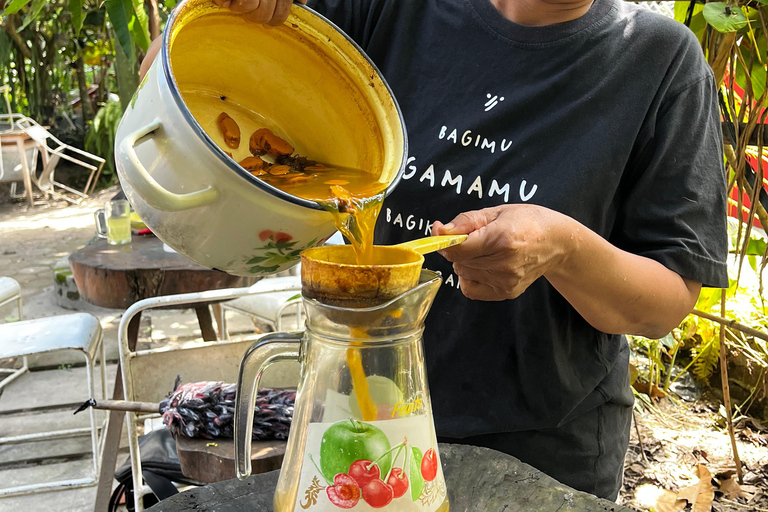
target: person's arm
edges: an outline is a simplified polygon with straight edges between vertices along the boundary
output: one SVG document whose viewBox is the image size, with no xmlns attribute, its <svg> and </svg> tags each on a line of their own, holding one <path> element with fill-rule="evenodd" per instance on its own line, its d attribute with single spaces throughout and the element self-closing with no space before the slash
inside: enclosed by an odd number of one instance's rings
<svg viewBox="0 0 768 512">
<path fill-rule="evenodd" d="M 537 278 L 545 277 L 593 328 L 611 334 L 632 334 L 655 338 L 665 336 L 690 312 L 697 299 L 702 284 L 684 278 L 654 260 L 621 250 L 570 217 L 537 205 L 506 205 L 462 214 L 445 226 L 436 221 L 433 232 L 440 235 L 465 233 L 470 235 L 466 243 L 440 252 L 453 264 L 462 291 L 468 298 L 480 300 L 505 300 L 519 297 Z"/>
</svg>

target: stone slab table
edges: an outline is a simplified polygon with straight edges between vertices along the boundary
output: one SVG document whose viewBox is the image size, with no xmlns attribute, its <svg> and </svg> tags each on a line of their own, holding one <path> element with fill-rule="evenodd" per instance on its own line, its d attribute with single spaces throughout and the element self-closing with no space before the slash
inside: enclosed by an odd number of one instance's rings
<svg viewBox="0 0 768 512">
<path fill-rule="evenodd" d="M 566 486 L 513 457 L 493 450 L 471 446 L 440 444 L 439 448 L 449 496 L 451 512 L 469 511 L 486 512 L 633 512 L 627 508 Z M 279 472 L 274 471 L 253 476 L 244 481 L 230 480 L 189 490 L 167 499 L 147 510 L 153 512 L 211 511 L 222 512 L 272 512 L 272 500 Z"/>
</svg>

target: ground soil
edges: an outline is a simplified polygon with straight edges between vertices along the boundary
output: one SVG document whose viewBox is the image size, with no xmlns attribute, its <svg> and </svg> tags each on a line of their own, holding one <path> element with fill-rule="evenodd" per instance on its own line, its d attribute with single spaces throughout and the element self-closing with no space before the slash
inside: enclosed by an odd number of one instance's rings
<svg viewBox="0 0 768 512">
<path fill-rule="evenodd" d="M 636 426 L 632 428 L 630 445 L 625 464 L 625 480 L 619 503 L 640 510 L 649 510 L 636 495 L 637 489 L 644 485 L 652 485 L 662 489 L 676 492 L 698 482 L 698 464 L 704 464 L 711 474 L 715 495 L 711 510 L 721 512 L 768 511 L 768 427 L 746 417 L 738 421 L 735 428 L 738 452 L 742 462 L 743 484 L 739 486 L 743 496 L 737 495 L 723 483 L 735 472 L 735 465 L 730 440 L 720 408 L 720 401 L 711 393 L 706 393 L 694 402 L 673 401 L 665 397 L 650 407 L 639 401 L 635 413 Z M 689 503 L 685 510 L 692 510 Z"/>
</svg>

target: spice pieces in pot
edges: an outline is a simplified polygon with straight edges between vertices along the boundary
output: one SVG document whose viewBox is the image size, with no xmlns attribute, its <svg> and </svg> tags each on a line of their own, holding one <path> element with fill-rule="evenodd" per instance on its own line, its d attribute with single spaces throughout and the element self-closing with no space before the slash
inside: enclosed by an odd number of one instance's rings
<svg viewBox="0 0 768 512">
<path fill-rule="evenodd" d="M 240 142 L 240 129 L 237 123 L 226 113 L 223 112 L 217 117 L 217 124 L 227 146 L 233 149 L 238 149 Z"/>
<path fill-rule="evenodd" d="M 385 185 L 377 180 L 371 173 L 353 168 L 326 165 L 294 153 L 294 148 L 291 143 L 276 135 L 269 128 L 259 128 L 250 136 L 248 149 L 253 156 L 245 158 L 238 156 L 240 166 L 265 183 L 292 195 L 319 202 L 335 201 L 336 197 L 331 190 L 334 185 L 348 188 L 355 196 L 370 197 L 382 191 Z M 228 114 L 222 113 L 218 119 L 226 144 L 230 144 L 227 137 L 233 133 L 228 118 L 236 128 L 237 125 Z"/>
<path fill-rule="evenodd" d="M 277 157 L 283 155 L 289 155 L 293 153 L 294 149 L 290 144 L 276 135 L 266 128 L 262 128 L 253 133 L 249 141 L 249 151 L 255 156 L 261 156 L 267 154 Z"/>
<path fill-rule="evenodd" d="M 248 171 L 255 176 L 260 176 L 266 174 L 266 169 L 271 165 L 258 157 L 248 157 L 239 162 L 239 165 Z"/>
</svg>

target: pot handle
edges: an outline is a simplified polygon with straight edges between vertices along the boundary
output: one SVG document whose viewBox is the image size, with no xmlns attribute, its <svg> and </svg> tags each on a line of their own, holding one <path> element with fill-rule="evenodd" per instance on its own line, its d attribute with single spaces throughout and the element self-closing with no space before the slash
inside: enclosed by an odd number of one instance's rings
<svg viewBox="0 0 768 512">
<path fill-rule="evenodd" d="M 162 128 L 162 123 L 158 118 L 149 124 L 127 135 L 121 143 L 122 152 L 127 155 L 131 163 L 143 180 L 130 184 L 136 189 L 147 204 L 159 210 L 173 212 L 187 210 L 211 204 L 219 197 L 218 191 L 210 186 L 201 190 L 185 194 L 179 194 L 169 191 L 157 182 L 148 172 L 144 166 L 139 160 L 135 150 L 136 143 L 140 139 Z"/>
<path fill-rule="evenodd" d="M 272 364 L 283 361 L 299 361 L 303 332 L 279 332 L 263 336 L 246 351 L 241 362 L 236 391 L 234 433 L 236 471 L 238 479 L 243 480 L 251 474 L 251 445 L 254 411 L 259 383 L 264 371 Z"/>
</svg>

